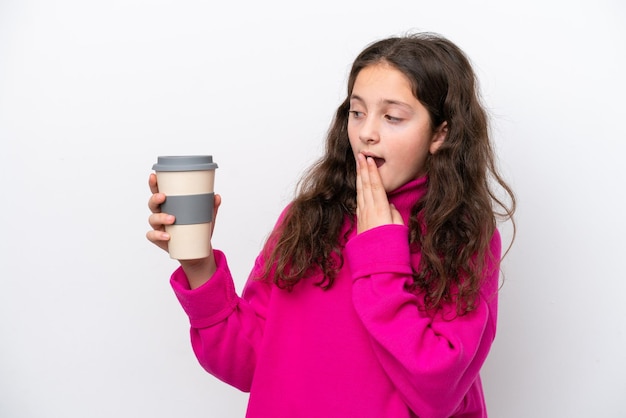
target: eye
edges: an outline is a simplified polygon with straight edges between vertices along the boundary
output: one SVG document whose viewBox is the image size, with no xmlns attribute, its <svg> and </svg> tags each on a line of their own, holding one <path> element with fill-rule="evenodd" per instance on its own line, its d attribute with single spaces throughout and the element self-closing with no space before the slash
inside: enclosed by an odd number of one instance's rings
<svg viewBox="0 0 626 418">
<path fill-rule="evenodd" d="M 363 117 L 363 112 L 355 110 L 349 110 L 349 113 L 353 118 L 358 119 L 362 117 Z"/>
<path fill-rule="evenodd" d="M 392 116 L 392 115 L 387 114 L 384 116 L 386 120 L 392 123 L 398 123 L 402 121 L 403 119 L 401 118 Z"/>
</svg>

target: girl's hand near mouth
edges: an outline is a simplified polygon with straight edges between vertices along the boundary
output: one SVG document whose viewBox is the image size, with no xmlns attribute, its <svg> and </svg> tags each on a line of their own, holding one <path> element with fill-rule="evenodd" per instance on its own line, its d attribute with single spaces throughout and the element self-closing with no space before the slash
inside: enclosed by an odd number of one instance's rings
<svg viewBox="0 0 626 418">
<path fill-rule="evenodd" d="M 382 225 L 393 224 L 402 225 L 404 224 L 401 216 L 397 209 L 389 202 L 378 171 L 377 162 L 373 157 L 367 157 L 359 152 L 357 159 L 357 178 L 356 182 L 357 196 L 357 234 Z"/>
</svg>

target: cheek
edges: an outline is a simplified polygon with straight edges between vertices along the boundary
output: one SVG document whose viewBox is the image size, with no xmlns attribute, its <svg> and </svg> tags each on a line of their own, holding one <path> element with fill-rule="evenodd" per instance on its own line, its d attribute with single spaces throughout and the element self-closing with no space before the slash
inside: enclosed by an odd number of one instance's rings
<svg viewBox="0 0 626 418">
<path fill-rule="evenodd" d="M 415 152 L 410 158 L 406 158 L 405 165 L 406 167 L 410 167 L 410 171 L 411 177 L 416 178 L 424 174 L 425 174 L 426 161 L 427 157 L 427 153 L 423 152 L 425 150 L 421 149 Z"/>
<path fill-rule="evenodd" d="M 354 153 L 357 145 L 359 143 L 358 136 L 353 128 L 351 129 L 350 125 L 348 125 L 348 137 L 350 145 Z"/>
</svg>

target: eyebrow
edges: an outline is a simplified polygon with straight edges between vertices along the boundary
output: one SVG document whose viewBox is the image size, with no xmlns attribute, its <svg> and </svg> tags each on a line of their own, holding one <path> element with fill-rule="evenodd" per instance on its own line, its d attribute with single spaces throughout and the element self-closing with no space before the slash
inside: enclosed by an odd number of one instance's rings
<svg viewBox="0 0 626 418">
<path fill-rule="evenodd" d="M 380 101 L 380 102 L 386 105 L 397 105 L 401 107 L 406 108 L 410 110 L 414 109 L 409 105 L 407 103 L 395 100 L 388 99 L 384 99 Z M 351 94 L 350 100 L 356 100 L 364 103 L 365 101 L 364 99 L 357 95 L 353 94 L 352 96 Z"/>
</svg>

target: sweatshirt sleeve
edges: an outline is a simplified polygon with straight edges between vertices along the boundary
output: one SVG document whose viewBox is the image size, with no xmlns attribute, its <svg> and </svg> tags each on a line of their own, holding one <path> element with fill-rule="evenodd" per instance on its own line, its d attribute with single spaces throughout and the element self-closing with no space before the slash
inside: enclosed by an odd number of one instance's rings
<svg viewBox="0 0 626 418">
<path fill-rule="evenodd" d="M 212 278 L 199 288 L 191 290 L 186 276 L 182 268 L 178 268 L 173 274 L 170 282 L 177 298 L 189 318 L 191 327 L 190 334 L 193 351 L 203 368 L 221 380 L 243 391 L 249 391 L 256 364 L 256 354 L 262 335 L 265 322 L 265 314 L 270 292 L 268 284 L 249 278 L 241 298 L 236 294 L 233 280 L 223 253 L 214 249 L 217 270 Z M 259 256 L 255 264 L 255 269 L 260 268 L 263 259 Z"/>
<path fill-rule="evenodd" d="M 463 409 L 463 403 L 473 401 L 465 398 L 479 376 L 479 372 L 486 358 L 495 335 L 495 325 L 497 306 L 498 261 L 500 257 L 500 238 L 496 230 L 490 246 L 491 255 L 476 309 L 462 316 L 453 315 L 455 307 L 444 307 L 443 312 L 432 317 L 423 311 L 423 298 L 405 290 L 405 285 L 412 281 L 411 256 L 408 243 L 408 227 L 400 225 L 385 225 L 359 234 L 346 244 L 346 258 L 352 271 L 353 285 L 353 303 L 358 314 L 371 336 L 373 348 L 380 363 L 409 406 L 419 418 L 449 417 Z"/>
</svg>

